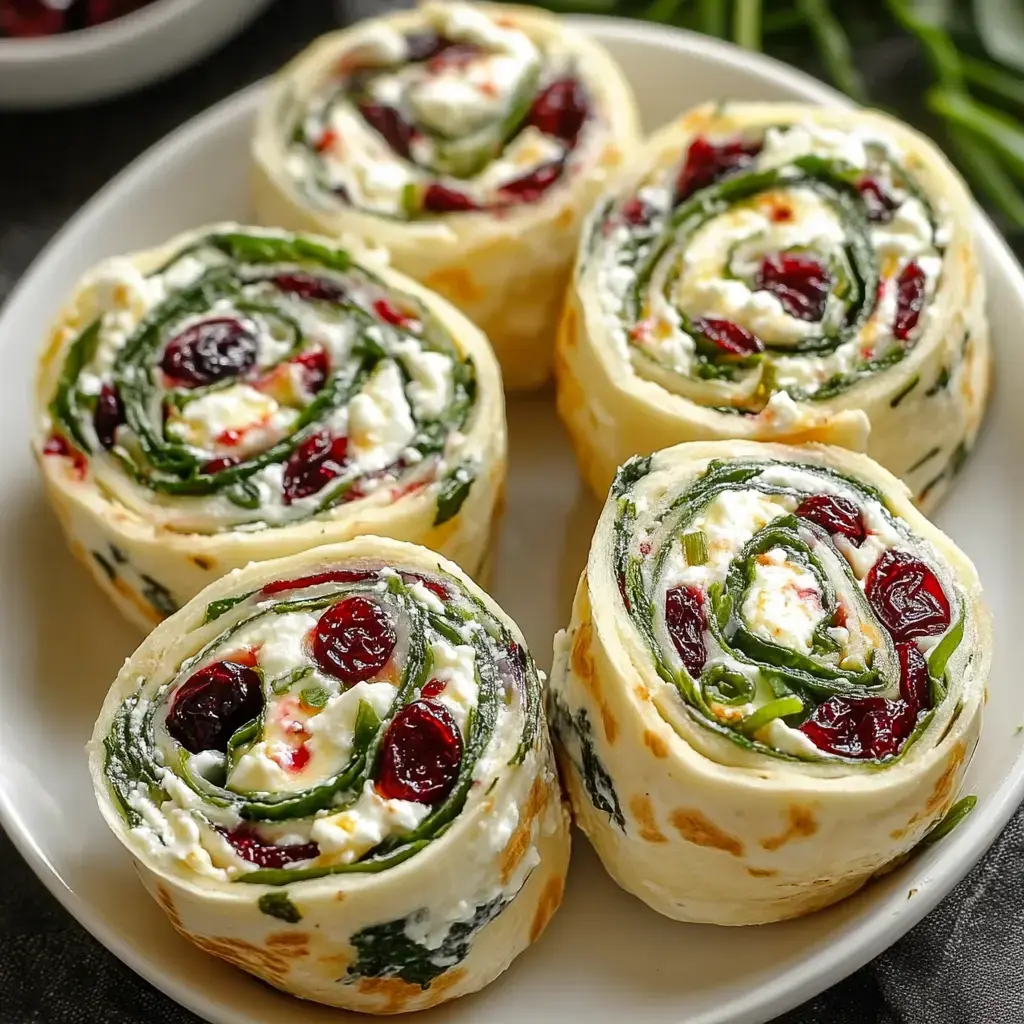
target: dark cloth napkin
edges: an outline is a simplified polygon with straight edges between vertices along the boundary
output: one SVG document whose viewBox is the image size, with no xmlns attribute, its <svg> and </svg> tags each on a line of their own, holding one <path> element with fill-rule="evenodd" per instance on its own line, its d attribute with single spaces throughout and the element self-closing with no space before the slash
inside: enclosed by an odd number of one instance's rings
<svg viewBox="0 0 1024 1024">
<path fill-rule="evenodd" d="M 192 70 L 136 95 L 81 111 L 0 116 L 0 302 L 49 238 L 88 197 L 133 157 L 205 107 L 278 67 L 314 36 L 348 19 L 396 4 L 370 0 L 334 4 L 324 0 L 290 0 L 276 4 L 239 38 Z M 926 920 L 880 958 L 817 998 L 778 1020 L 783 1024 L 1024 1024 L 1024 811 L 1019 811 L 987 856 Z M 132 973 L 78 925 L 47 892 L 0 831 L 0 1024 L 192 1024 L 197 1020 Z M 906 98 L 920 93 L 907 52 L 894 42 L 866 55 L 868 76 L 879 94 Z"/>
</svg>

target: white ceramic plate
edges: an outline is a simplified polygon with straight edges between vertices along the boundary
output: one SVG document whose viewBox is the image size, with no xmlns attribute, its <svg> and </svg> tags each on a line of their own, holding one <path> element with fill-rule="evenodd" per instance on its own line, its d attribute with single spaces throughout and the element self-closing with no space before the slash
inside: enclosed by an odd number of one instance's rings
<svg viewBox="0 0 1024 1024">
<path fill-rule="evenodd" d="M 0 38 L 0 107 L 29 108 L 83 104 L 138 88 L 199 60 L 237 32 L 258 14 L 271 0 L 157 0 L 147 6 L 94 28 L 47 37 L 26 39 Z"/>
<path fill-rule="evenodd" d="M 66 552 L 28 453 L 32 361 L 53 310 L 81 271 L 101 257 L 157 242 L 178 231 L 210 220 L 247 217 L 247 140 L 259 87 L 226 101 L 175 133 L 118 177 L 68 225 L 27 274 L 0 321 L 0 697 L 0 818 L 28 861 L 61 902 L 116 955 L 169 995 L 217 1024 L 335 1024 L 363 1019 L 290 999 L 192 948 L 176 935 L 133 876 L 128 856 L 108 832 L 93 804 L 83 748 L 107 685 L 137 641 Z M 979 213 L 978 234 L 984 252 L 999 369 L 999 389 L 986 431 L 938 522 L 974 557 L 996 615 L 998 640 L 984 734 L 965 788 L 979 796 L 978 808 L 951 837 L 848 902 L 797 922 L 739 930 L 677 924 L 661 918 L 613 885 L 578 835 L 565 905 L 544 936 L 484 993 L 422 1016 L 422 1021 L 475 1022 L 543 1021 L 738 1024 L 766 1021 L 835 982 L 887 947 L 936 905 L 988 847 L 1023 795 L 1024 695 L 1013 661 L 1012 632 L 1024 617 L 1024 553 L 1014 521 L 1024 494 L 1019 442 L 1024 432 L 1024 362 L 1013 352 L 1024 317 L 1024 276 L 1003 242 Z M 598 506 L 583 490 L 548 394 L 510 402 L 511 478 L 494 594 L 522 626 L 542 667 L 549 663 L 552 633 L 568 619 L 571 593 L 584 560 Z M 832 91 L 775 63 L 686 33 L 595 18 L 582 24 L 612 49 L 636 87 L 648 128 L 699 101 L 717 97 L 838 101 Z"/>
</svg>

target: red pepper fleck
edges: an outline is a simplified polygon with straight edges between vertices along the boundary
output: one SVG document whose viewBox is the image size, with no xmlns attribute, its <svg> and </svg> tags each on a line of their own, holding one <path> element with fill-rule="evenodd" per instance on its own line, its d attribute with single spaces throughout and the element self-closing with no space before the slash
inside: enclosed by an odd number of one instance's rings
<svg viewBox="0 0 1024 1024">
<path fill-rule="evenodd" d="M 323 153 L 334 148 L 339 138 L 338 133 L 333 129 L 327 128 L 322 133 L 315 145 L 317 152 Z"/>
</svg>

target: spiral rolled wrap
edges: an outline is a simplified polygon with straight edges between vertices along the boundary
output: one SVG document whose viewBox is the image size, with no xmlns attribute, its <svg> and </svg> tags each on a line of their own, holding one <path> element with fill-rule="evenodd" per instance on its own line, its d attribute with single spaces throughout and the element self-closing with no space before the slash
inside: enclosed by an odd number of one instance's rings
<svg viewBox="0 0 1024 1024">
<path fill-rule="evenodd" d="M 903 484 L 865 457 L 836 448 L 727 442 L 683 444 L 627 463 L 619 473 L 600 520 L 568 630 L 558 638 L 551 682 L 551 712 L 573 810 L 614 879 L 660 912 L 677 919 L 728 924 L 762 923 L 802 915 L 844 897 L 913 847 L 952 806 L 978 737 L 991 649 L 991 623 L 972 564 L 916 511 Z"/>
<path fill-rule="evenodd" d="M 542 711 L 538 675 L 517 627 L 456 566 L 417 546 L 376 538 L 364 538 L 248 568 L 211 586 L 155 631 L 126 665 L 109 693 L 90 744 L 90 764 L 99 805 L 110 827 L 134 856 L 144 882 L 180 932 L 200 946 L 296 995 L 370 1013 L 420 1009 L 475 990 L 493 979 L 540 933 L 560 901 L 568 857 L 568 816 L 561 803 Z"/>
<path fill-rule="evenodd" d="M 596 207 L 582 239 L 560 331 L 557 364 L 560 412 L 571 432 L 585 478 L 603 498 L 617 467 L 628 458 L 683 441 L 738 439 L 830 443 L 868 454 L 907 483 L 920 507 L 932 507 L 940 500 L 973 445 L 987 398 L 990 360 L 983 280 L 972 237 L 973 207 L 964 184 L 929 142 L 885 115 L 788 105 L 731 103 L 696 109 L 654 135 L 627 174 L 628 183 Z"/>
<path fill-rule="evenodd" d="M 37 392 L 37 450 L 53 500 L 73 547 L 126 615 L 147 628 L 230 568 L 368 531 L 423 542 L 480 570 L 504 476 L 505 440 L 500 375 L 485 338 L 446 302 L 383 267 L 367 251 L 343 249 L 321 238 L 224 225 L 181 235 L 159 250 L 107 261 L 84 278 L 58 322 L 42 360 Z"/>
<path fill-rule="evenodd" d="M 256 210 L 263 223 L 362 237 L 387 246 L 396 267 L 450 299 L 487 333 L 499 356 L 506 388 L 536 388 L 549 377 L 557 316 L 582 218 L 610 174 L 637 140 L 639 129 L 632 96 L 622 74 L 604 50 L 548 13 L 507 4 L 427 3 L 413 11 L 394 12 L 322 38 L 282 70 L 260 114 L 253 141 Z"/>
</svg>

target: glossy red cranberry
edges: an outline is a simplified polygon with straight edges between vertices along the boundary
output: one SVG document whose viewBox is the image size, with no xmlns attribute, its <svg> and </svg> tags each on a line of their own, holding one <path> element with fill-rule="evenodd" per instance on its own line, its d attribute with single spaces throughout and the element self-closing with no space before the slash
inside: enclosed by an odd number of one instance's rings
<svg viewBox="0 0 1024 1024">
<path fill-rule="evenodd" d="M 308 301 L 324 301 L 338 303 L 346 301 L 348 292 L 337 282 L 300 271 L 275 275 L 269 279 L 278 290 Z"/>
<path fill-rule="evenodd" d="M 903 700 L 892 701 L 881 697 L 855 698 L 833 696 L 818 706 L 800 729 L 820 751 L 844 757 L 863 759 L 882 759 L 896 754 L 912 730 L 916 720 L 916 712 Z"/>
<path fill-rule="evenodd" d="M 422 206 L 425 211 L 436 213 L 457 212 L 476 210 L 480 208 L 472 198 L 455 190 L 435 182 L 428 185 L 423 193 Z"/>
<path fill-rule="evenodd" d="M 296 578 L 271 582 L 262 587 L 260 593 L 264 595 L 271 595 L 295 589 L 305 589 L 329 583 L 346 583 L 361 582 L 376 578 L 377 573 L 371 570 L 332 570 Z"/>
<path fill-rule="evenodd" d="M 764 344 L 756 335 L 739 325 L 728 320 L 709 318 L 697 318 L 692 321 L 693 328 L 722 352 L 734 356 L 747 356 L 764 351 Z"/>
<path fill-rule="evenodd" d="M 255 364 L 257 353 L 257 339 L 255 333 L 247 326 L 234 318 L 216 317 L 194 324 L 170 340 L 165 347 L 161 361 L 161 369 L 176 385 L 189 388 L 205 386 L 244 373 Z"/>
<path fill-rule="evenodd" d="M 852 500 L 839 496 L 820 494 L 810 496 L 802 501 L 795 510 L 795 515 L 814 523 L 833 535 L 838 534 L 845 536 L 856 546 L 860 545 L 866 537 L 866 530 L 859 507 Z"/>
<path fill-rule="evenodd" d="M 229 739 L 240 727 L 258 716 L 263 707 L 264 699 L 260 678 L 255 670 L 232 661 L 212 663 L 196 672 L 177 690 L 167 717 L 167 732 L 184 748 L 194 754 L 210 750 L 226 752 Z"/>
<path fill-rule="evenodd" d="M 207 461 L 202 468 L 202 473 L 210 475 L 215 474 L 225 469 L 238 465 L 240 461 L 238 457 L 234 456 L 224 456 Z"/>
<path fill-rule="evenodd" d="M 623 218 L 626 222 L 635 226 L 645 225 L 649 222 L 651 214 L 651 208 L 642 200 L 638 197 L 634 196 L 629 199 L 622 205 L 621 212 Z"/>
<path fill-rule="evenodd" d="M 416 700 L 402 708 L 387 727 L 382 744 L 376 790 L 382 798 L 403 800 L 424 804 L 438 803 L 450 793 L 457 780 L 463 752 L 463 741 L 454 719 L 444 706 L 430 700 Z"/>
<path fill-rule="evenodd" d="M 115 444 L 117 428 L 125 422 L 125 410 L 118 391 L 113 385 L 103 383 L 94 413 L 94 428 L 99 442 L 103 448 L 110 450 Z"/>
<path fill-rule="evenodd" d="M 523 204 L 535 202 L 547 192 L 562 176 L 564 169 L 564 161 L 560 159 L 542 165 L 530 172 L 501 185 L 498 191 L 502 199 L 510 203 Z"/>
<path fill-rule="evenodd" d="M 347 459 L 347 437 L 334 437 L 324 430 L 313 435 L 295 449 L 286 462 L 283 477 L 283 502 L 287 505 L 318 492 L 343 472 Z"/>
<path fill-rule="evenodd" d="M 434 678 L 428 681 L 421 689 L 421 696 L 428 699 L 437 697 L 443 692 L 446 687 L 447 683 L 442 680 Z"/>
<path fill-rule="evenodd" d="M 302 383 L 305 390 L 311 394 L 317 394 L 323 387 L 329 373 L 329 361 L 327 353 L 323 348 L 315 348 L 302 353 L 293 360 L 303 368 L 302 377 Z"/>
<path fill-rule="evenodd" d="M 897 293 L 896 312 L 893 325 L 893 333 L 895 338 L 901 341 L 906 340 L 917 325 L 924 305 L 926 280 L 924 273 L 916 262 L 907 265 L 900 274 L 896 283 Z"/>
<path fill-rule="evenodd" d="M 704 592 L 700 587 L 679 585 L 667 591 L 665 605 L 666 625 L 674 646 L 688 672 L 695 678 L 699 677 L 708 656 L 703 636 L 708 624 Z"/>
<path fill-rule="evenodd" d="M 951 618 L 949 602 L 937 578 L 927 565 L 906 551 L 886 550 L 868 573 L 865 590 L 870 605 L 896 641 L 906 641 L 918 637 L 941 634 L 949 627 Z"/>
<path fill-rule="evenodd" d="M 419 62 L 427 60 L 434 56 L 452 44 L 432 30 L 423 30 L 405 35 L 406 50 L 406 58 L 411 62 Z"/>
<path fill-rule="evenodd" d="M 392 150 L 401 157 L 408 158 L 410 154 L 410 144 L 412 136 L 412 127 L 395 107 L 383 104 L 366 102 L 359 104 L 359 111 L 364 120 L 384 139 Z"/>
<path fill-rule="evenodd" d="M 394 304 L 386 298 L 378 298 L 372 304 L 373 310 L 378 317 L 385 322 L 398 327 L 406 327 L 414 319 L 406 315 Z"/>
<path fill-rule="evenodd" d="M 67 13 L 40 0 L 1 0 L 0 5 L 0 36 L 8 36 L 18 38 L 26 38 L 46 36 L 61 32 L 65 27 Z"/>
<path fill-rule="evenodd" d="M 588 113 L 588 99 L 582 86 L 575 78 L 563 78 L 551 83 L 536 97 L 526 119 L 526 125 L 535 127 L 542 132 L 566 142 L 570 148 L 575 146 Z"/>
<path fill-rule="evenodd" d="M 712 144 L 703 138 L 698 138 L 690 145 L 683 165 L 677 177 L 675 191 L 675 202 L 678 203 L 688 198 L 695 192 L 716 182 L 731 172 L 750 166 L 762 148 L 761 143 L 736 140 L 719 145 Z"/>
<path fill-rule="evenodd" d="M 313 659 L 323 672 L 349 685 L 369 679 L 377 674 L 387 663 L 397 642 L 395 629 L 386 611 L 377 603 L 362 597 L 352 596 L 344 599 L 327 609 L 320 617 L 313 631 L 312 648 Z"/>
<path fill-rule="evenodd" d="M 885 222 L 891 219 L 892 214 L 897 205 L 896 201 L 890 196 L 876 179 L 870 178 L 865 178 L 857 183 L 857 188 L 864 203 L 866 215 L 871 222 Z"/>
<path fill-rule="evenodd" d="M 244 860 L 266 869 L 281 869 L 291 864 L 316 858 L 320 852 L 318 845 L 313 842 L 301 844 L 280 845 L 264 842 L 251 825 L 243 825 L 233 830 L 220 832 Z"/>
<path fill-rule="evenodd" d="M 787 313 L 794 317 L 811 322 L 817 322 L 822 319 L 832 282 L 831 274 L 825 266 L 813 258 L 786 254 L 781 254 L 765 258 L 758 272 L 755 282 L 756 289 L 766 291 L 776 296 Z"/>
<path fill-rule="evenodd" d="M 441 581 L 422 574 L 409 572 L 403 572 L 401 575 L 402 580 L 407 584 L 418 582 L 440 599 L 443 602 L 450 600 L 452 595 L 448 587 Z"/>
</svg>

